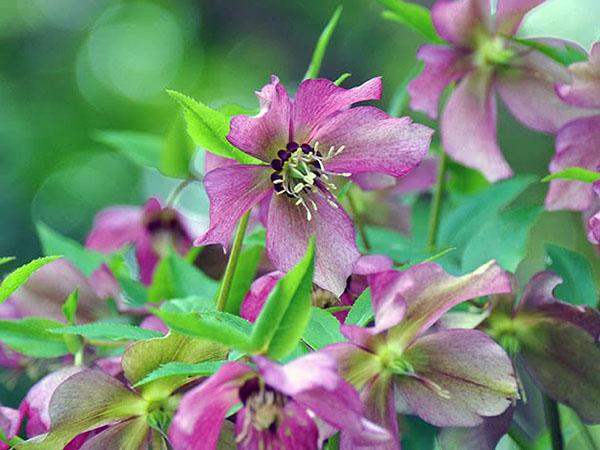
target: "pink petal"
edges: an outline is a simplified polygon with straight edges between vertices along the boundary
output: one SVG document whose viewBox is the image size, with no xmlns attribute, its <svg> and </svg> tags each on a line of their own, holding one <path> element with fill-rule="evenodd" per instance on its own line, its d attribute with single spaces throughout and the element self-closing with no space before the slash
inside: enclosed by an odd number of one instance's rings
<svg viewBox="0 0 600 450">
<path fill-rule="evenodd" d="M 256 165 L 235 165 L 216 169 L 210 172 L 205 176 L 204 183 L 210 202 L 210 226 L 206 233 L 195 241 L 195 245 L 200 246 L 217 243 L 227 247 L 241 217 L 267 195 L 273 191 L 273 186 L 269 178 L 269 170 L 266 166 Z"/>
<path fill-rule="evenodd" d="M 495 16 L 496 24 L 496 32 L 503 35 L 512 36 L 518 29 L 524 16 L 532 9 L 545 1 L 543 0 L 499 0 Z"/>
<path fill-rule="evenodd" d="M 273 196 L 269 210 L 266 242 L 269 255 L 274 265 L 283 272 L 289 271 L 304 255 L 311 235 L 315 235 L 316 253 L 314 283 L 338 296 L 342 294 L 346 286 L 347 278 L 351 275 L 354 264 L 360 255 L 356 247 L 353 223 L 341 206 L 337 203 L 337 208 L 332 207 L 324 197 L 325 194 L 316 194 L 311 196 L 317 207 L 316 212 L 311 210 L 313 216 L 311 220 L 307 220 L 305 208 L 294 205 L 293 201 L 282 195 Z"/>
<path fill-rule="evenodd" d="M 7 407 L 0 406 L 0 430 L 9 440 L 18 434 L 21 424 L 21 415 L 18 410 Z M 11 446 L 8 445 L 1 441 L 0 442 L 0 450 L 8 450 Z"/>
<path fill-rule="evenodd" d="M 269 295 L 279 280 L 284 276 L 284 272 L 275 271 L 262 276 L 255 280 L 252 284 L 242 303 L 240 310 L 241 317 L 251 322 L 255 321 L 260 313 Z"/>
<path fill-rule="evenodd" d="M 558 86 L 557 91 L 559 95 L 564 101 L 576 106 L 600 108 L 600 41 L 592 47 L 589 61 L 572 64 L 569 68 L 572 78 L 571 84 L 562 84 Z"/>
<path fill-rule="evenodd" d="M 300 144 L 311 141 L 315 130 L 319 128 L 325 120 L 334 115 L 351 107 L 355 102 L 381 99 L 382 87 L 381 77 L 376 77 L 355 88 L 347 89 L 337 86 L 331 81 L 324 79 L 312 79 L 304 80 L 299 87 L 294 100 L 293 111 L 293 139 Z"/>
<path fill-rule="evenodd" d="M 86 240 L 86 247 L 95 250 L 107 253 L 115 251 L 127 244 L 134 242 L 145 232 L 142 219 L 143 215 L 142 207 L 117 206 L 105 209 L 96 215 L 92 229 Z"/>
<path fill-rule="evenodd" d="M 393 269 L 393 260 L 387 256 L 383 255 L 364 255 L 359 258 L 356 263 L 353 269 L 353 275 L 361 275 L 365 276 L 370 275 L 389 270 Z"/>
<path fill-rule="evenodd" d="M 238 391 L 244 381 L 244 376 L 252 371 L 248 366 L 237 363 L 230 363 L 225 365 L 215 374 L 199 386 L 186 393 L 183 397 L 169 429 L 169 437 L 175 449 L 197 450 L 214 449 L 217 444 L 221 427 L 227 413 L 233 405 L 239 402 Z"/>
<path fill-rule="evenodd" d="M 439 35 L 449 42 L 463 46 L 470 46 L 473 42 L 475 33 L 480 32 L 488 33 L 492 30 L 491 19 L 490 2 L 486 0 L 440 0 L 432 7 L 432 17 L 433 23 Z"/>
<path fill-rule="evenodd" d="M 364 191 L 381 190 L 393 187 L 396 183 L 396 178 L 392 176 L 376 172 L 363 172 L 351 176 L 350 179 L 360 187 Z"/>
<path fill-rule="evenodd" d="M 582 167 L 595 172 L 600 164 L 600 115 L 589 118 L 579 119 L 568 124 L 559 131 L 556 140 L 556 153 L 550 165 L 550 172 L 554 173 L 569 167 Z M 563 209 L 580 211 L 588 208 L 591 204 L 593 197 L 593 189 L 591 184 L 576 181 L 562 180 L 552 180 L 545 202 L 547 210 L 559 210 Z"/>
<path fill-rule="evenodd" d="M 592 243 L 597 245 L 600 244 L 600 212 L 598 212 L 588 220 L 588 240 Z"/>
<path fill-rule="evenodd" d="M 424 420 L 437 426 L 474 426 L 482 423 L 482 417 L 498 416 L 507 409 L 517 394 L 517 385 L 511 360 L 502 348 L 484 333 L 476 330 L 460 330 L 456 329 L 437 332 L 418 339 L 403 355 L 413 366 L 415 372 L 424 379 L 429 380 L 428 385 L 415 376 L 402 376 L 397 379 L 397 388 L 410 407 Z M 435 383 L 440 391 L 436 391 L 429 383 Z"/>
<path fill-rule="evenodd" d="M 433 130 L 425 126 L 413 123 L 409 117 L 393 118 L 386 113 L 374 107 L 356 107 L 336 115 L 326 122 L 315 134 L 314 141 L 319 142 L 321 153 L 326 154 L 331 147 L 337 150 L 343 145 L 345 149 L 340 153 L 325 160 L 325 169 L 341 173 L 348 172 L 354 174 L 366 172 L 378 172 L 398 177 L 407 173 L 416 167 L 424 158 L 430 145 Z"/>
<path fill-rule="evenodd" d="M 441 119 L 441 134 L 443 147 L 451 158 L 467 166 L 481 171 L 489 181 L 494 181 L 511 176 L 512 172 L 504 158 L 496 140 L 496 107 L 495 98 L 492 90 L 490 74 L 481 71 L 477 71 L 469 74 L 460 82 L 448 101 Z"/>
<path fill-rule="evenodd" d="M 260 103 L 261 110 L 257 116 L 238 115 L 233 117 L 230 124 L 230 131 L 227 137 L 230 143 L 246 153 L 268 163 L 275 157 L 278 150 L 284 148 L 290 139 L 290 126 L 291 104 L 287 93 L 276 76 L 272 76 L 271 83 L 264 86 L 262 90 L 256 93 Z"/>
<path fill-rule="evenodd" d="M 441 448 L 444 450 L 458 449 L 463 450 L 495 450 L 499 441 L 508 431 L 512 422 L 514 407 L 509 407 L 503 414 L 493 417 L 486 417 L 480 425 L 472 427 L 443 428 L 440 432 L 439 437 Z"/>
<path fill-rule="evenodd" d="M 413 110 L 423 112 L 433 119 L 437 118 L 439 100 L 446 86 L 452 82 L 457 80 L 465 75 L 469 69 L 469 65 L 468 54 L 462 50 L 454 48 L 435 45 L 423 45 L 419 50 L 417 54 L 417 58 L 425 63 L 425 67 L 420 75 L 409 83 L 408 89 L 411 99 L 410 105 Z"/>
<path fill-rule="evenodd" d="M 398 179 L 393 192 L 398 193 L 423 192 L 428 190 L 435 185 L 437 179 L 438 165 L 438 161 L 436 157 L 430 156 L 424 159 L 418 167 L 406 175 Z"/>
<path fill-rule="evenodd" d="M 206 150 L 204 158 L 204 173 L 207 173 L 217 168 L 233 165 L 239 164 L 239 162 L 233 159 L 223 157 L 210 152 Z"/>
</svg>

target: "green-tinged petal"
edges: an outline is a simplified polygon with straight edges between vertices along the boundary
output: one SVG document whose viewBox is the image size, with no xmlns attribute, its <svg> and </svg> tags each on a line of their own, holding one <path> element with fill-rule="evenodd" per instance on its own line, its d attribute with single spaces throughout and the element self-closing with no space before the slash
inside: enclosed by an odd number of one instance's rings
<svg viewBox="0 0 600 450">
<path fill-rule="evenodd" d="M 109 449 L 130 450 L 139 450 L 147 437 L 149 429 L 145 417 L 140 417 L 128 420 L 112 426 L 101 432 L 90 439 L 81 447 L 81 450 L 105 450 Z"/>
</svg>

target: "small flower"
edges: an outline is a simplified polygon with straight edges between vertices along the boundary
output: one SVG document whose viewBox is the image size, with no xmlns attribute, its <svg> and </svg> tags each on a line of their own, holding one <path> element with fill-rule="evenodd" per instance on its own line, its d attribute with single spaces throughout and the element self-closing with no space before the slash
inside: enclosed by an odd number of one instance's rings
<svg viewBox="0 0 600 450">
<path fill-rule="evenodd" d="M 260 202 L 269 203 L 266 211 L 267 245 L 268 253 L 276 268 L 284 272 L 290 269 L 303 255 L 311 234 L 316 236 L 316 251 L 315 282 L 322 288 L 340 296 L 358 256 L 353 224 L 335 197 L 335 179 L 372 171 L 400 177 L 416 167 L 424 157 L 430 142 L 432 130 L 424 126 L 412 123 L 409 118 L 392 118 L 379 109 L 367 106 L 350 108 L 354 103 L 381 98 L 381 79 L 375 78 L 354 89 L 344 89 L 327 80 L 305 80 L 299 87 L 295 98 L 291 100 L 276 76 L 258 94 L 261 112 L 253 117 L 241 115 L 233 117 L 228 140 L 239 149 L 263 162 L 258 165 L 234 165 L 218 168 L 207 173 L 204 182 L 210 201 L 210 228 L 195 244 L 219 243 L 226 247 L 241 216 Z"/>
<path fill-rule="evenodd" d="M 366 418 L 390 430 L 394 437 L 385 447 L 364 447 L 371 449 L 399 449 L 399 441 L 396 412 L 412 413 L 437 426 L 473 426 L 481 423 L 484 417 L 496 416 L 504 412 L 516 396 L 517 388 L 510 359 L 502 349 L 482 332 L 471 330 L 449 330 L 427 333 L 431 326 L 453 306 L 470 299 L 511 290 L 510 278 L 492 261 L 472 273 L 457 278 L 447 274 L 438 265 L 431 263 L 421 264 L 410 268 L 404 272 L 390 271 L 374 275 L 369 279 L 375 315 L 375 325 L 369 329 L 351 325 L 342 325 L 341 330 L 350 343 L 335 344 L 324 349 L 336 358 L 341 366 L 342 374 L 359 390 L 367 408 Z M 341 449 L 346 445 L 346 437 L 341 433 Z"/>
<path fill-rule="evenodd" d="M 520 25 L 524 15 L 544 0 L 500 0 L 493 20 L 490 9 L 491 2 L 484 0 L 439 0 L 432 9 L 433 24 L 441 37 L 448 41 L 449 46 L 423 45 L 417 55 L 426 65 L 423 73 L 409 84 L 412 108 L 426 113 L 436 119 L 439 99 L 446 86 L 458 80 L 458 85 L 449 98 L 441 119 L 441 132 L 442 144 L 451 158 L 465 165 L 480 170 L 491 182 L 508 177 L 513 174 L 496 141 L 496 91 L 519 122 L 533 129 L 546 132 L 556 132 L 564 123 L 585 113 L 562 102 L 554 91 L 554 83 L 568 81 L 566 69 L 546 56 L 512 40 Z"/>
<path fill-rule="evenodd" d="M 175 450 L 215 450 L 220 431 L 231 408 L 240 403 L 243 408 L 237 413 L 235 431 L 238 448 L 244 450 L 317 450 L 319 441 L 318 420 L 337 430 L 344 430 L 358 443 L 380 445 L 389 439 L 389 434 L 365 419 L 362 414 L 362 405 L 356 391 L 338 375 L 335 361 L 326 355 L 319 353 L 311 353 L 282 366 L 261 357 L 253 358 L 257 368 L 236 362 L 228 363 L 204 383 L 185 394 L 173 419 L 169 435 Z"/>
</svg>

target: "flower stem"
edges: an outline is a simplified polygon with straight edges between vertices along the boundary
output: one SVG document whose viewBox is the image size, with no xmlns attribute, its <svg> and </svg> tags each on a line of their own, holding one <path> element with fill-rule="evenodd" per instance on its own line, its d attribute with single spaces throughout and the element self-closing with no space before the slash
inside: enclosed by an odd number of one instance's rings
<svg viewBox="0 0 600 450">
<path fill-rule="evenodd" d="M 444 192 L 445 190 L 445 182 L 447 167 L 447 158 L 446 153 L 442 150 L 440 157 L 436 184 L 433 195 L 430 213 L 428 236 L 428 243 L 429 251 L 434 251 L 437 243 L 437 238 L 441 216 L 441 210 Z"/>
<path fill-rule="evenodd" d="M 193 177 L 188 177 L 180 182 L 170 194 L 168 198 L 166 203 L 167 207 L 173 207 L 177 201 L 183 190 L 190 184 L 197 180 Z"/>
<path fill-rule="evenodd" d="M 591 435 L 590 431 L 587 427 L 581 420 L 578 414 L 571 410 L 572 420 L 581 436 L 583 441 L 585 441 L 586 445 L 589 450 L 600 450 L 599 444 L 598 446 L 593 436 Z"/>
<path fill-rule="evenodd" d="M 531 445 L 524 430 L 517 424 L 514 421 L 508 432 L 509 436 L 518 447 L 522 450 L 526 450 L 530 449 Z"/>
<path fill-rule="evenodd" d="M 359 212 L 354 198 L 350 188 L 346 194 L 346 196 L 350 210 L 354 219 L 355 224 L 365 248 L 366 251 L 370 251 L 371 247 L 370 243 L 367 236 L 363 221 L 362 220 L 360 212 Z"/>
<path fill-rule="evenodd" d="M 244 214 L 240 220 L 231 251 L 227 264 L 217 299 L 216 308 L 219 311 L 223 311 L 225 307 L 239 258 L 243 241 L 250 215 L 251 209 Z"/>
<path fill-rule="evenodd" d="M 546 396 L 544 396 L 544 408 L 546 423 L 550 433 L 552 448 L 552 450 L 563 450 L 564 448 L 562 433 L 561 434 L 560 420 L 557 403 Z"/>
</svg>

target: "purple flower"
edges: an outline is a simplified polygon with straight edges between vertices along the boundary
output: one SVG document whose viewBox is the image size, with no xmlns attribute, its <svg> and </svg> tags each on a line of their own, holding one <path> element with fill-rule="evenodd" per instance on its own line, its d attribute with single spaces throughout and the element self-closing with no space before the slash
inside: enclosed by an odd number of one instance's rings
<svg viewBox="0 0 600 450">
<path fill-rule="evenodd" d="M 572 79 L 571 84 L 565 84 L 557 86 L 557 91 L 564 101 L 577 106 L 592 108 L 590 112 L 593 116 L 572 121 L 559 130 L 556 140 L 556 153 L 550 164 L 550 172 L 554 173 L 569 167 L 580 167 L 595 171 L 600 165 L 600 109 L 600 53 L 600 43 L 596 43 L 592 49 L 589 61 L 572 64 L 569 68 Z M 593 199 L 593 189 L 591 185 L 583 182 L 564 180 L 552 180 L 546 199 L 546 208 L 550 210 L 560 210 L 564 209 L 581 211 L 589 208 Z"/>
<path fill-rule="evenodd" d="M 136 252 L 136 256 L 139 266 L 141 281 L 145 284 L 150 284 L 155 267 L 160 259 L 171 246 L 184 255 L 192 246 L 192 235 L 195 231 L 191 222 L 174 209 L 170 207 L 162 207 L 158 199 L 150 198 L 142 208 L 129 206 L 118 206 L 107 208 L 96 215 L 93 228 L 87 238 L 86 246 L 91 249 L 107 253 L 115 251 L 127 244 L 134 244 Z"/>
<path fill-rule="evenodd" d="M 599 210 L 588 219 L 588 240 L 594 244 L 599 245 L 600 243 L 600 210 Z M 598 197 L 600 197 L 600 182 L 596 182 L 593 186 L 595 192 Z"/>
<path fill-rule="evenodd" d="M 342 325 L 342 332 L 350 342 L 337 344 L 324 349 L 337 358 L 344 376 L 360 391 L 367 408 L 367 418 L 389 430 L 395 436 L 387 445 L 368 447 L 374 449 L 400 449 L 396 413 L 412 413 L 437 426 L 474 426 L 482 422 L 483 418 L 502 414 L 516 396 L 517 388 L 511 361 L 501 347 L 480 331 L 455 329 L 426 333 L 429 329 L 444 313 L 457 304 L 480 296 L 511 291 L 511 279 L 493 261 L 473 272 L 458 278 L 447 274 L 438 265 L 431 263 L 417 265 L 403 272 L 390 271 L 374 275 L 369 279 L 375 315 L 375 325 L 369 329 L 351 325 Z M 342 448 L 352 448 L 343 431 L 341 438 Z"/>
<path fill-rule="evenodd" d="M 417 166 L 424 157 L 430 142 L 432 130 L 419 124 L 413 124 L 409 118 L 393 118 L 377 108 L 366 106 L 351 108 L 354 103 L 381 98 L 381 79 L 375 78 L 354 89 L 344 89 L 325 79 L 307 80 L 301 83 L 294 99 L 290 99 L 277 77 L 272 77 L 272 82 L 257 93 L 262 111 L 255 117 L 241 115 L 233 117 L 228 140 L 239 149 L 263 162 L 258 165 L 234 165 L 213 170 L 206 175 L 204 182 L 210 201 L 210 228 L 195 244 L 219 243 L 227 246 L 236 225 L 243 214 L 260 202 L 268 202 L 266 220 L 268 253 L 276 268 L 284 272 L 290 269 L 303 255 L 311 234 L 316 236 L 316 249 L 315 283 L 339 296 L 359 255 L 355 243 L 355 232 L 352 222 L 334 196 L 334 177 L 353 175 L 366 172 L 377 172 L 400 177 Z"/>
<path fill-rule="evenodd" d="M 0 405 L 0 431 L 7 439 L 11 439 L 18 434 L 20 427 L 22 418 L 19 411 L 6 407 Z M 12 447 L 0 440 L 0 450 L 7 450 Z"/>
<path fill-rule="evenodd" d="M 562 102 L 554 91 L 554 83 L 568 81 L 566 69 L 546 56 L 512 40 L 525 14 L 544 0 L 500 0 L 493 21 L 490 9 L 491 2 L 487 0 L 439 0 L 432 9 L 433 24 L 441 37 L 448 41 L 449 46 L 425 45 L 418 51 L 418 58 L 426 63 L 422 74 L 408 85 L 412 108 L 426 113 L 436 119 L 440 97 L 446 86 L 458 80 L 458 85 L 449 98 L 441 119 L 441 137 L 444 148 L 453 159 L 465 165 L 479 170 L 491 181 L 508 177 L 513 173 L 504 158 L 496 140 L 496 91 L 516 118 L 526 126 L 543 132 L 555 132 L 564 124 L 583 112 Z"/>
<path fill-rule="evenodd" d="M 237 413 L 235 431 L 238 448 L 246 450 L 277 449 L 317 450 L 320 441 L 318 425 L 320 421 L 337 430 L 343 430 L 358 445 L 372 444 L 379 445 L 390 439 L 388 433 L 365 419 L 362 413 L 362 404 L 355 390 L 338 375 L 335 360 L 321 353 L 311 353 L 282 366 L 261 357 L 253 358 L 257 368 L 236 362 L 228 363 L 202 384 L 184 395 L 172 423 L 169 435 L 175 450 L 215 450 L 220 431 L 231 408 L 240 403 L 243 408 Z"/>
</svg>

